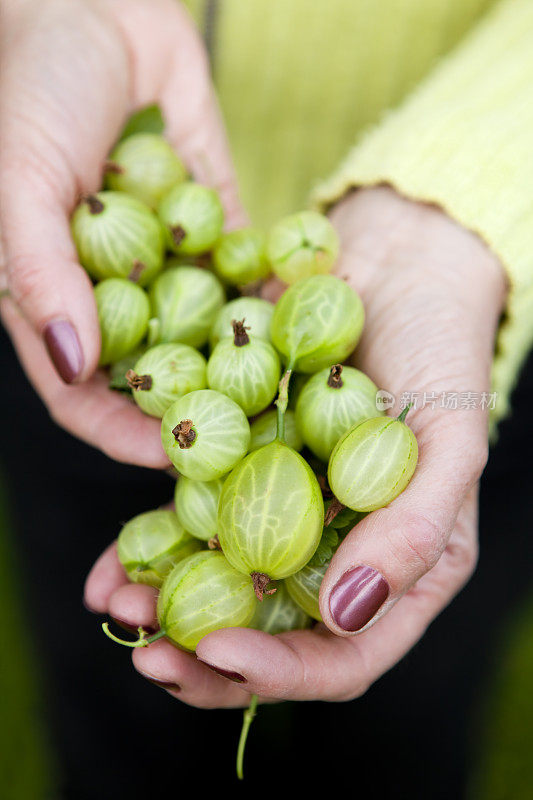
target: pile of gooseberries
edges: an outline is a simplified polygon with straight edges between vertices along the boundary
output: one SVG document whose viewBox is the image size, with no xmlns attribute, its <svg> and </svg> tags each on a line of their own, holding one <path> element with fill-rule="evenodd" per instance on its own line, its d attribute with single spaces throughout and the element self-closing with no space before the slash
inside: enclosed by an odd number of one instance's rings
<svg viewBox="0 0 533 800">
<path fill-rule="evenodd" d="M 338 544 L 364 514 L 388 504 L 407 486 L 417 463 L 417 440 L 401 415 L 397 420 L 376 409 L 377 387 L 369 377 L 346 363 L 356 347 L 365 322 L 362 300 L 347 283 L 330 273 L 340 251 L 337 234 L 326 216 L 305 210 L 279 221 L 267 236 L 252 227 L 225 232 L 223 207 L 216 191 L 191 180 L 177 155 L 160 134 L 144 132 L 133 134 L 117 144 L 105 165 L 105 189 L 82 198 L 72 217 L 72 234 L 82 264 L 93 280 L 102 340 L 100 365 L 109 371 L 110 387 L 129 394 L 142 412 L 161 419 L 161 442 L 177 474 L 174 510 L 154 510 L 138 515 L 124 526 L 118 538 L 118 556 L 130 581 L 152 585 L 159 590 L 157 613 L 160 630 L 150 637 L 140 628 L 138 640 L 126 643 L 104 628 L 109 637 L 133 647 L 143 647 L 164 636 L 176 646 L 192 653 L 205 635 L 225 627 L 249 626 L 273 635 L 307 627 L 321 620 L 318 598 L 321 582 Z M 275 305 L 260 297 L 261 285 L 271 273 L 289 285 Z M 239 749 L 238 773 L 241 778 L 244 741 L 257 700 L 252 696 Z"/>
</svg>

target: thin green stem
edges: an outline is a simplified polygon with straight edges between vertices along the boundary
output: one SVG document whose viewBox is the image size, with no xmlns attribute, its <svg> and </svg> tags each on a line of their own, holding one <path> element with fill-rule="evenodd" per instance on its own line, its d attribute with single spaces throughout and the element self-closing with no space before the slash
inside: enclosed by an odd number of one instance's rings
<svg viewBox="0 0 533 800">
<path fill-rule="evenodd" d="M 147 636 L 147 632 L 140 625 L 138 628 L 139 639 L 132 641 L 128 641 L 117 637 L 110 631 L 108 622 L 102 623 L 102 628 L 105 634 L 111 639 L 117 643 L 132 648 L 145 647 L 163 637 L 166 635 L 166 631 L 162 629 L 151 636 Z"/>
<path fill-rule="evenodd" d="M 237 754 L 236 769 L 239 780 L 242 780 L 244 776 L 243 769 L 243 764 L 245 748 L 248 734 L 252 721 L 256 715 L 258 696 L 254 694 L 251 697 L 249 707 L 244 711 L 243 722 L 239 742 Z"/>
<path fill-rule="evenodd" d="M 411 403 L 405 407 L 399 415 L 398 414 L 397 420 L 401 422 L 405 422 L 406 417 L 413 404 Z"/>
<path fill-rule="evenodd" d="M 290 363 L 284 373 L 279 383 L 278 390 L 278 396 L 275 404 L 277 408 L 277 430 L 276 439 L 285 444 L 285 430 L 284 419 L 288 404 L 288 392 L 290 379 L 293 371 L 293 365 Z"/>
</svg>

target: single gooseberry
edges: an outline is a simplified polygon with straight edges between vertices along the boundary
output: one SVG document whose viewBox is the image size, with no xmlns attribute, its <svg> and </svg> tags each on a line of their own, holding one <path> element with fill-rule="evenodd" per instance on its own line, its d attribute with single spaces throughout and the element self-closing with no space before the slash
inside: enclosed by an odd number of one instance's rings
<svg viewBox="0 0 533 800">
<path fill-rule="evenodd" d="M 309 616 L 318 621 L 322 620 L 319 607 L 319 595 L 321 583 L 344 532 L 338 532 L 332 526 L 324 528 L 320 542 L 313 556 L 307 564 L 300 570 L 286 579 L 285 584 L 288 591 L 295 603 L 306 612 Z M 346 530 L 350 530 L 351 526 Z"/>
<path fill-rule="evenodd" d="M 277 433 L 277 411 L 273 409 L 264 412 L 250 424 L 251 436 L 249 451 L 251 452 L 275 440 Z M 294 411 L 288 410 L 285 413 L 284 423 L 285 427 L 285 440 L 288 446 L 297 451 L 301 450 L 303 446 L 303 441 L 297 429 Z"/>
<path fill-rule="evenodd" d="M 270 343 L 250 335 L 244 319 L 241 321 L 233 320 L 234 336 L 222 339 L 213 350 L 207 365 L 207 381 L 210 388 L 226 394 L 239 404 L 247 416 L 254 416 L 266 408 L 272 401 L 277 392 L 281 367 L 278 355 Z"/>
<path fill-rule="evenodd" d="M 256 629 L 273 635 L 288 631 L 308 628 L 310 621 L 308 616 L 303 610 L 291 597 L 283 581 L 276 583 L 276 591 L 273 595 L 265 597 L 262 602 L 257 602 L 256 611 L 249 624 L 250 628 Z"/>
<path fill-rule="evenodd" d="M 224 303 L 224 291 L 219 281 L 214 274 L 202 268 L 191 266 L 173 266 L 173 259 L 169 259 L 169 267 L 155 280 L 150 290 L 150 296 L 154 315 L 159 321 L 159 340 L 164 343 L 171 342 L 178 342 L 199 348 L 207 342 L 215 316 Z"/>
<path fill-rule="evenodd" d="M 321 490 L 314 474 L 305 460 L 296 451 L 277 440 L 253 452 L 240 462 L 225 481 L 219 503 L 218 520 L 219 527 L 218 534 L 222 550 L 232 565 L 243 573 L 252 575 L 258 596 L 270 580 L 285 578 L 302 568 L 310 559 L 317 547 L 322 531 L 324 512 Z"/>
<path fill-rule="evenodd" d="M 215 190 L 196 183 L 186 182 L 172 188 L 162 199 L 159 205 L 158 214 L 166 233 L 167 245 L 175 254 L 196 255 L 209 251 L 215 244 L 221 235 L 224 221 L 224 212 L 219 196 Z"/>
<path fill-rule="evenodd" d="M 380 413 L 376 408 L 376 400 L 377 386 L 362 372 L 352 367 L 347 367 L 337 364 L 317 373 L 309 379 L 299 395 L 296 407 L 296 422 L 300 433 L 305 443 L 319 459 L 327 462 L 335 445 L 341 436 L 353 425 L 367 418 L 374 417 Z"/>
<path fill-rule="evenodd" d="M 218 527 L 217 516 L 218 504 L 224 481 L 224 478 L 216 479 L 212 481 L 200 481 L 191 479 L 181 474 L 176 484 L 174 498 L 177 517 L 181 523 L 191 534 L 199 539 L 207 541 L 216 538 Z"/>
<path fill-rule="evenodd" d="M 329 273 L 337 258 L 339 250 L 338 234 L 326 216 L 314 211 L 302 211 L 280 220 L 269 233 L 267 248 L 268 258 L 275 274 L 285 283 L 290 284 L 312 275 Z"/>
<path fill-rule="evenodd" d="M 80 261 L 92 278 L 100 280 L 112 277 L 126 278 L 145 287 L 163 267 L 164 239 L 161 224 L 152 210 L 138 199 L 120 192 L 103 191 L 96 194 L 85 196 L 74 212 L 71 222 L 71 230 Z"/>
<path fill-rule="evenodd" d="M 161 418 L 167 409 L 173 402 L 189 392 L 206 388 L 206 362 L 204 357 L 195 349 L 187 345 L 170 343 L 157 345 L 148 349 L 125 375 L 133 394 L 134 400 L 146 414 Z"/>
<path fill-rule="evenodd" d="M 161 435 L 163 448 L 178 472 L 194 480 L 211 481 L 221 477 L 234 468 L 247 452 L 250 438 L 250 430 L 247 418 L 240 406 L 227 396 L 216 391 L 207 389 L 191 392 L 173 403 L 167 410 L 162 418 Z"/>
<path fill-rule="evenodd" d="M 169 510 L 153 510 L 136 516 L 124 525 L 117 540 L 117 555 L 131 582 L 147 584 L 159 588 L 166 576 L 177 562 L 201 549 L 201 543 L 193 537 L 183 528 L 174 512 Z"/>
<path fill-rule="evenodd" d="M 167 637 L 181 647 L 193 651 L 204 636 L 219 629 L 231 627 L 246 627 L 254 614 L 256 603 L 252 582 L 249 577 L 243 575 L 232 567 L 220 551 L 202 551 L 179 562 L 163 583 L 157 605 L 157 615 L 161 629 Z"/>
<path fill-rule="evenodd" d="M 234 335 L 232 320 L 246 319 L 247 324 L 253 332 L 254 338 L 260 338 L 270 342 L 270 326 L 274 308 L 273 304 L 260 298 L 243 296 L 235 299 L 222 306 L 216 316 L 209 338 L 211 349 L 215 347 L 219 340 Z"/>
<path fill-rule="evenodd" d="M 222 234 L 213 251 L 213 265 L 216 272 L 221 279 L 227 283 L 236 286 L 243 286 L 265 278 L 270 270 L 266 257 L 264 233 L 251 227 Z"/>
<path fill-rule="evenodd" d="M 157 208 L 162 198 L 174 185 L 182 183 L 186 178 L 185 167 L 171 145 L 160 134 L 150 133 L 138 133 L 128 137 L 116 145 L 105 165 L 106 184 L 109 189 L 128 193 L 152 208 Z"/>
<path fill-rule="evenodd" d="M 101 335 L 101 351 L 99 364 L 104 366 L 117 361 L 121 359 L 137 347 L 145 335 L 150 314 L 150 304 L 146 293 L 137 285 L 125 279 L 115 278 L 110 278 L 98 283 L 94 290 Z"/>
<path fill-rule="evenodd" d="M 331 455 L 328 470 L 328 478 L 330 487 L 338 501 L 352 509 L 363 512 L 369 512 L 386 506 L 406 488 L 415 470 L 418 457 L 418 447 L 415 435 L 404 422 L 409 406 L 396 418 L 377 416 L 357 423 L 340 438 Z"/>
<path fill-rule="evenodd" d="M 344 361 L 354 349 L 359 339 L 364 324 L 364 311 L 362 303 L 356 292 L 340 279 L 331 275 L 316 275 L 300 281 L 285 292 L 276 303 L 271 324 L 271 336 L 273 344 L 285 359 L 290 369 L 306 373 L 316 372 L 333 363 Z"/>
</svg>

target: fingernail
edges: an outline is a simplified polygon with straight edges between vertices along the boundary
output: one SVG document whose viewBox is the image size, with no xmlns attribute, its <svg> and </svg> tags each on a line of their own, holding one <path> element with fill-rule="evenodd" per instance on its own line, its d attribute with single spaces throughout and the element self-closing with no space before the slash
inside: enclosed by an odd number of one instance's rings
<svg viewBox="0 0 533 800">
<path fill-rule="evenodd" d="M 65 320 L 54 320 L 47 324 L 43 332 L 43 338 L 50 357 L 64 382 L 71 383 L 80 375 L 84 364 L 83 354 L 77 333 L 71 323 Z"/>
<path fill-rule="evenodd" d="M 171 691 L 180 692 L 182 688 L 178 685 L 170 681 L 164 681 L 157 679 L 150 675 L 142 672 L 138 672 L 141 676 L 151 683 L 161 688 Z"/>
<path fill-rule="evenodd" d="M 129 622 L 115 617 L 111 617 L 115 623 L 121 627 L 128 632 L 137 634 L 139 625 L 133 625 Z M 153 627 L 143 625 L 142 627 L 146 634 L 150 635 L 154 634 L 156 631 Z"/>
<path fill-rule="evenodd" d="M 370 621 L 387 598 L 390 590 L 387 582 L 377 570 L 365 565 L 361 565 L 346 572 L 337 583 L 330 594 L 329 605 L 332 616 L 337 625 L 345 631 L 355 632 L 361 629 Z"/>
<path fill-rule="evenodd" d="M 223 669 L 213 665 L 198 658 L 197 660 L 204 664 L 212 670 L 223 677 L 224 677 L 238 683 L 245 683 L 247 682 L 244 676 L 236 672 Z"/>
</svg>

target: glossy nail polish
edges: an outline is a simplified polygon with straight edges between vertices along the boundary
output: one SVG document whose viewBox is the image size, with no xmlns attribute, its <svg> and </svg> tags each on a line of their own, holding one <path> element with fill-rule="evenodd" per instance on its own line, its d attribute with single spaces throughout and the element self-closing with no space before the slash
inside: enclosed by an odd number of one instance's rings
<svg viewBox="0 0 533 800">
<path fill-rule="evenodd" d="M 345 631 L 355 632 L 364 627 L 373 617 L 387 598 L 389 594 L 389 585 L 380 573 L 371 567 L 365 565 L 361 565 L 345 572 L 331 592 L 329 602 L 330 612 L 337 625 Z"/>
<path fill-rule="evenodd" d="M 46 347 L 58 373 L 65 383 L 72 383 L 80 374 L 84 365 L 83 354 L 77 333 L 71 323 L 66 320 L 55 320 L 48 323 L 44 329 L 43 336 Z"/>
<path fill-rule="evenodd" d="M 206 662 L 201 659 L 197 659 L 202 663 L 221 676 L 233 681 L 237 683 L 247 683 L 246 679 L 240 674 L 236 672 L 223 669 L 213 665 Z"/>
</svg>

